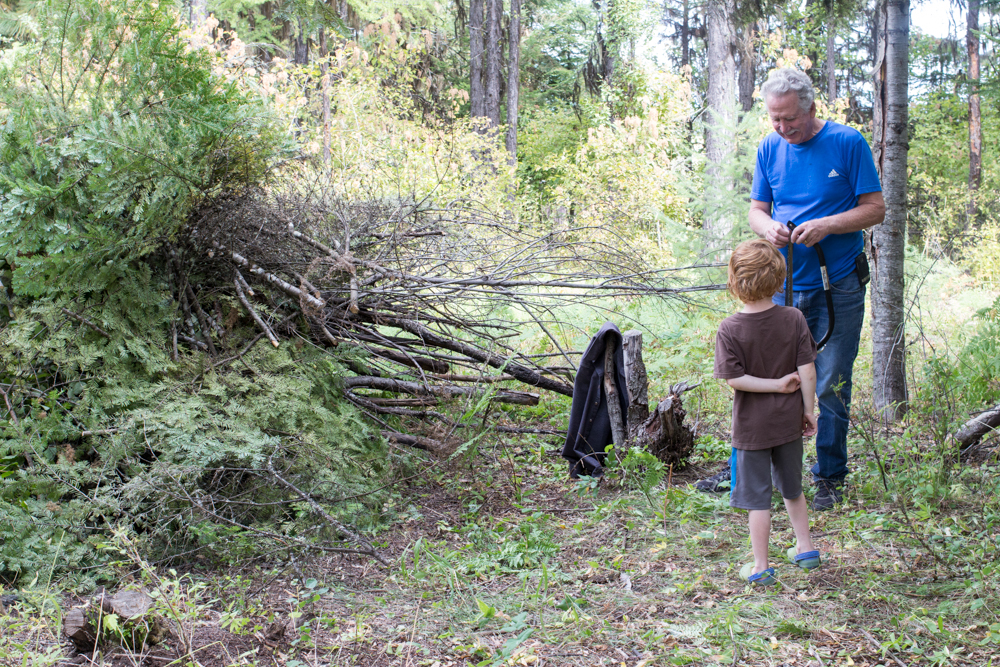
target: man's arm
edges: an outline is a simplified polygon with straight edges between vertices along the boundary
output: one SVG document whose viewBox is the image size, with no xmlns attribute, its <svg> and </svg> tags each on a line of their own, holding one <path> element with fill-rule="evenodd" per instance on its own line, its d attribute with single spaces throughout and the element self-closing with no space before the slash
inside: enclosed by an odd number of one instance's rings
<svg viewBox="0 0 1000 667">
<path fill-rule="evenodd" d="M 856 207 L 842 213 L 807 221 L 797 225 L 791 236 L 792 242 L 811 247 L 830 234 L 841 234 L 864 230 L 882 222 L 885 216 L 885 207 L 882 191 L 860 194 Z M 790 236 L 787 228 L 783 222 L 776 221 L 771 218 L 771 203 L 751 200 L 749 223 L 753 231 L 779 248 L 786 246 Z"/>
<path fill-rule="evenodd" d="M 798 390 L 801 382 L 797 371 L 777 379 L 762 378 L 746 375 L 736 378 L 726 379 L 727 384 L 736 390 L 753 393 L 792 393 Z M 813 380 L 815 389 L 815 373 Z"/>
</svg>

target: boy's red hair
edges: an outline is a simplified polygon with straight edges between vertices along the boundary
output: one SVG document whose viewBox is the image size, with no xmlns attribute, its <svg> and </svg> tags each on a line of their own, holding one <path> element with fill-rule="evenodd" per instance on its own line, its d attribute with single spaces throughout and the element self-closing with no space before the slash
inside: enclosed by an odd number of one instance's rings
<svg viewBox="0 0 1000 667">
<path fill-rule="evenodd" d="M 782 288 L 786 273 L 785 259 L 771 243 L 763 239 L 754 239 L 739 244 L 732 254 L 729 261 L 727 286 L 731 294 L 743 302 L 747 303 L 771 297 Z"/>
</svg>

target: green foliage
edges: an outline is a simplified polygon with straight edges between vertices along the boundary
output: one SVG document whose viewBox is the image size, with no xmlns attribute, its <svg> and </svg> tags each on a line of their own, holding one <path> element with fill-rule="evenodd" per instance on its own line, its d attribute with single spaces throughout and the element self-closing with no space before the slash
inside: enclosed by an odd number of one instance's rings
<svg viewBox="0 0 1000 667">
<path fill-rule="evenodd" d="M 652 497 L 653 490 L 664 480 L 668 472 L 667 466 L 648 451 L 638 447 L 632 447 L 617 466 L 611 468 L 618 471 L 622 485 L 626 488 L 639 490 L 644 494 L 652 509 L 658 508 Z M 610 456 L 608 461 L 613 461 L 614 457 Z"/>
<path fill-rule="evenodd" d="M 0 155 L 4 166 L 0 176 L 0 253 L 14 269 L 13 286 L 18 293 L 36 296 L 99 291 L 123 279 L 132 268 L 131 262 L 154 251 L 163 240 L 175 238 L 193 206 L 205 196 L 258 183 L 279 153 L 280 140 L 264 107 L 212 73 L 207 52 L 192 49 L 179 37 L 180 29 L 170 4 L 123 0 L 112 7 L 97 1 L 74 2 L 64 1 L 39 4 L 37 19 L 43 33 L 37 41 L 5 50 L 0 61 Z"/>
<path fill-rule="evenodd" d="M 102 325 L 116 334 L 108 341 L 84 326 L 60 325 L 60 307 L 38 301 L 4 331 L 5 363 L 0 372 L 14 387 L 31 393 L 40 373 L 52 372 L 52 384 L 69 386 L 69 390 L 43 392 L 21 411 L 18 425 L 7 424 L 0 442 L 0 453 L 6 461 L 0 496 L 10 522 L 1 524 L 0 575 L 12 579 L 50 567 L 52 562 L 79 570 L 102 559 L 90 550 L 115 517 L 131 516 L 134 527 L 143 531 L 148 546 L 196 544 L 225 559 L 255 551 L 253 538 L 238 525 L 266 526 L 272 532 L 313 538 L 300 532 L 295 522 L 308 514 L 278 502 L 286 495 L 257 480 L 269 456 L 310 491 L 331 499 L 359 497 L 334 509 L 346 521 L 364 524 L 375 521 L 381 497 L 364 494 L 385 470 L 381 440 L 340 395 L 339 379 L 344 370 L 331 357 L 312 348 L 257 346 L 244 356 L 242 368 L 219 372 L 204 368 L 201 356 L 186 356 L 172 364 L 166 350 L 148 343 L 164 339 L 156 311 L 114 312 L 111 301 L 101 312 Z M 209 516 L 200 521 L 181 518 L 193 509 L 189 494 L 200 488 L 218 495 L 217 502 L 235 493 L 260 502 L 262 507 L 225 514 L 235 525 Z M 210 485 L 205 474 L 217 470 Z M 100 433 L 84 438 L 83 430 Z"/>
<path fill-rule="evenodd" d="M 1000 297 L 990 307 L 979 310 L 974 318 L 979 322 L 976 332 L 953 359 L 943 354 L 932 357 L 928 363 L 928 374 L 934 386 L 947 395 L 961 398 L 960 405 L 974 409 L 996 404 L 1000 399 L 1000 306 Z"/>
<path fill-rule="evenodd" d="M 368 493 L 381 484 L 386 454 L 380 437 L 340 395 L 343 370 L 337 359 L 308 345 L 247 346 L 255 331 L 240 326 L 239 305 L 220 295 L 215 308 L 234 353 L 228 365 L 171 343 L 179 307 L 174 297 L 183 258 L 178 242 L 193 211 L 207 199 L 262 186 L 287 143 L 262 99 L 227 81 L 214 56 L 185 42 L 170 3 L 84 1 L 37 4 L 41 39 L 5 50 L 0 57 L 0 263 L 4 308 L 0 322 L 0 411 L 0 579 L 10 581 L 66 573 L 68 586 L 88 587 L 107 572 L 108 552 L 99 548 L 117 526 L 142 533 L 142 546 L 165 556 L 194 547 L 223 560 L 258 553 L 261 530 L 301 544 L 339 539 L 331 528 L 304 521 L 312 509 L 269 476 L 268 462 L 307 494 L 323 498 L 342 521 L 367 527 L 377 523 L 381 496 Z M 187 275 L 194 284 L 211 285 L 217 276 Z"/>
</svg>

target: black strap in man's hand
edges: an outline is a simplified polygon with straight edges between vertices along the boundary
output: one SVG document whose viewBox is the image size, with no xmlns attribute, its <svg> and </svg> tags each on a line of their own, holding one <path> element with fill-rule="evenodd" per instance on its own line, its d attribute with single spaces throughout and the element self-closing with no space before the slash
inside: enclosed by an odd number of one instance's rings
<svg viewBox="0 0 1000 667">
<path fill-rule="evenodd" d="M 817 345 L 818 352 L 822 350 L 830 338 L 834 329 L 835 315 L 832 294 L 832 288 L 823 251 L 818 242 L 814 247 L 818 257 L 823 284 L 828 313 L 829 322 L 827 331 Z M 794 222 L 788 222 L 787 227 L 790 233 L 787 254 L 787 284 L 785 296 L 785 306 L 794 306 L 793 295 L 793 248 L 794 244 L 791 239 L 791 234 L 796 226 Z"/>
</svg>

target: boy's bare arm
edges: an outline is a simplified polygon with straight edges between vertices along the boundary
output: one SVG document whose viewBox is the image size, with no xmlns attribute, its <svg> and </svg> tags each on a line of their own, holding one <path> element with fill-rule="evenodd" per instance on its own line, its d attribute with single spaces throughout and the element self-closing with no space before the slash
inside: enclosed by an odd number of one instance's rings
<svg viewBox="0 0 1000 667">
<path fill-rule="evenodd" d="M 753 393 L 792 393 L 800 389 L 800 380 L 798 372 L 793 372 L 781 378 L 773 379 L 746 375 L 736 378 L 727 379 L 727 384 L 736 390 Z M 813 381 L 815 386 L 815 372 Z"/>
<path fill-rule="evenodd" d="M 798 373 L 801 385 L 800 389 L 803 400 L 803 422 L 804 436 L 808 436 L 815 435 L 817 431 L 817 420 L 814 412 L 815 406 L 816 372 L 814 363 L 809 363 L 798 367 Z"/>
<path fill-rule="evenodd" d="M 808 414 L 813 414 L 815 406 L 816 386 L 816 372 L 814 363 L 809 363 L 798 367 L 797 373 L 800 379 L 800 388 L 803 398 L 804 411 Z"/>
</svg>

